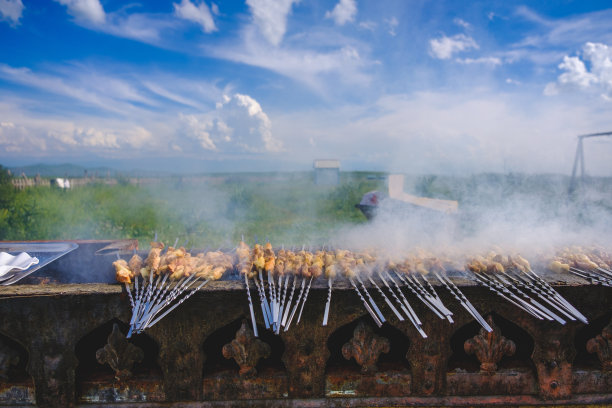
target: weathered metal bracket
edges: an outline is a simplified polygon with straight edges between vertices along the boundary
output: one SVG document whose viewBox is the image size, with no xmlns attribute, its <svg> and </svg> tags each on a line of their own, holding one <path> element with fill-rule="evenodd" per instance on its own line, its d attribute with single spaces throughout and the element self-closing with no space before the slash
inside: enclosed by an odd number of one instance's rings
<svg viewBox="0 0 612 408">
<path fill-rule="evenodd" d="M 132 369 L 134 364 L 143 360 L 144 356 L 143 350 L 129 342 L 119 328 L 118 324 L 114 323 L 111 334 L 107 337 L 107 344 L 96 352 L 96 359 L 101 364 L 107 364 L 112 368 L 115 373 L 115 377 L 118 381 L 122 381 L 132 377 Z"/>
<path fill-rule="evenodd" d="M 501 331 L 494 323 L 492 316 L 490 314 L 486 319 L 489 325 L 494 329 L 491 333 L 481 328 L 479 334 L 468 340 L 464 343 L 464 350 L 468 355 L 475 354 L 480 363 L 481 374 L 490 375 L 494 374 L 497 369 L 497 364 L 505 356 L 512 356 L 516 350 L 516 346 L 514 342 L 502 336 Z"/>
<path fill-rule="evenodd" d="M 223 356 L 227 359 L 233 358 L 240 367 L 239 372 L 240 376 L 245 377 L 252 377 L 256 376 L 257 372 L 255 368 L 260 359 L 264 359 L 269 357 L 271 353 L 271 349 L 269 345 L 261 340 L 255 337 L 253 331 L 244 319 L 241 326 L 236 333 L 235 339 L 223 346 L 222 350 Z"/>
<path fill-rule="evenodd" d="M 601 363 L 603 371 L 612 372 L 612 319 L 608 325 L 604 327 L 601 334 L 589 340 L 586 345 L 587 351 L 590 353 L 596 353 Z"/>
<path fill-rule="evenodd" d="M 362 373 L 372 373 L 377 371 L 376 364 L 381 353 L 388 353 L 390 350 L 390 344 L 389 340 L 381 336 L 375 335 L 371 327 L 363 322 L 359 322 L 353 333 L 353 337 L 350 341 L 343 345 L 342 350 L 343 357 L 348 360 L 352 358 L 361 366 Z"/>
</svg>

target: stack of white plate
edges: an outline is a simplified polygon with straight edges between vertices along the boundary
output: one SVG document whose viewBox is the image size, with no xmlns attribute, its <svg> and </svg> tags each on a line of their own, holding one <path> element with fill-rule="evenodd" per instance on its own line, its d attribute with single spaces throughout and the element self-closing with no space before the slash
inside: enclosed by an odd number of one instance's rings
<svg viewBox="0 0 612 408">
<path fill-rule="evenodd" d="M 35 257 L 31 257 L 28 253 L 22 252 L 17 255 L 12 255 L 6 252 L 0 252 L 0 280 L 5 275 L 12 271 L 17 270 L 25 270 L 34 265 L 39 263 L 39 259 Z"/>
</svg>

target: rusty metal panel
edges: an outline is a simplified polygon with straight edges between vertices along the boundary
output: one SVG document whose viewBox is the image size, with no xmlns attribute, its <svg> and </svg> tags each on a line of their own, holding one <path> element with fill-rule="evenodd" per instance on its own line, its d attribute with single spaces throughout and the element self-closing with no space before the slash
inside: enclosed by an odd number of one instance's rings
<svg viewBox="0 0 612 408">
<path fill-rule="evenodd" d="M 535 395 L 538 393 L 537 380 L 532 370 L 528 369 L 517 370 L 501 370 L 491 375 L 484 375 L 478 372 L 474 373 L 457 371 L 447 373 L 447 395 L 461 395 L 465 396 L 474 395 Z"/>
<path fill-rule="evenodd" d="M 14 384 L 0 383 L 0 405 L 29 405 L 35 403 L 35 397 L 33 384 L 29 383 L 30 384 Z"/>
<path fill-rule="evenodd" d="M 334 370 L 326 376 L 326 386 L 325 393 L 326 397 L 344 398 L 347 397 L 396 397 L 410 395 L 411 391 L 411 375 L 409 372 L 393 371 L 387 371 L 368 374 L 364 374 L 350 370 Z"/>
<path fill-rule="evenodd" d="M 209 377 L 205 377 L 203 381 L 203 400 L 226 400 L 229 398 L 235 400 L 284 399 L 288 397 L 288 380 L 286 374 L 273 370 L 267 371 L 263 370 L 258 377 L 246 378 L 240 377 L 236 371 L 223 372 Z"/>
<path fill-rule="evenodd" d="M 82 383 L 81 387 L 82 389 L 79 401 L 83 403 L 111 403 L 134 402 L 160 402 L 166 400 L 162 382 L 158 380 L 128 380 L 123 382 L 100 382 L 90 381 Z"/>
</svg>

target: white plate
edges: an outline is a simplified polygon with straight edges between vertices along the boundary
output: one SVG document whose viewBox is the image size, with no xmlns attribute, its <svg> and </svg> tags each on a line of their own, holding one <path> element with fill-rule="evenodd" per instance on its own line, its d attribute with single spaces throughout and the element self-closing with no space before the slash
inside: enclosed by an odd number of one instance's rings
<svg viewBox="0 0 612 408">
<path fill-rule="evenodd" d="M 6 252 L 0 252 L 0 277 L 4 275 L 13 270 L 23 270 L 27 269 L 31 266 L 39 263 L 39 259 L 35 257 L 32 257 L 25 252 L 22 252 L 15 256 L 10 254 Z"/>
</svg>

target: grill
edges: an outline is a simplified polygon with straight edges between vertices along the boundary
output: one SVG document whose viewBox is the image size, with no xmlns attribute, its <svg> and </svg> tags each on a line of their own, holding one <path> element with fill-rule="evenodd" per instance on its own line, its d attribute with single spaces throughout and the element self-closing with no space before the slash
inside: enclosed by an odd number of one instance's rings
<svg viewBox="0 0 612 408">
<path fill-rule="evenodd" d="M 10 405 L 72 406 L 82 404 L 139 403 L 143 405 L 181 401 L 197 401 L 204 405 L 260 405 L 281 406 L 300 404 L 336 406 L 357 405 L 380 406 L 421 404 L 430 405 L 492 405 L 593 404 L 612 403 L 612 308 L 609 288 L 570 274 L 543 276 L 559 293 L 588 318 L 588 325 L 576 320 L 565 323 L 539 320 L 502 299 L 487 286 L 449 273 L 450 279 L 491 327 L 487 332 L 438 280 L 430 280 L 441 300 L 453 313 L 453 323 L 440 319 L 413 293 L 405 291 L 405 296 L 421 320 L 427 339 L 420 335 L 409 320 L 399 321 L 373 285 L 367 286 L 388 322 L 378 328 L 348 280 L 335 280 L 327 325 L 321 326 L 329 291 L 327 279 L 313 280 L 300 323 L 276 335 L 266 328 L 261 310 L 255 316 L 259 337 L 254 336 L 244 282 L 237 273 L 226 273 L 222 279 L 208 283 L 156 325 L 126 340 L 132 313 L 126 289 L 116 283 L 112 262 L 120 255 L 128 258 L 136 247 L 135 241 L 78 241 L 78 248 L 11 286 L 0 287 L 0 404 Z"/>
</svg>

